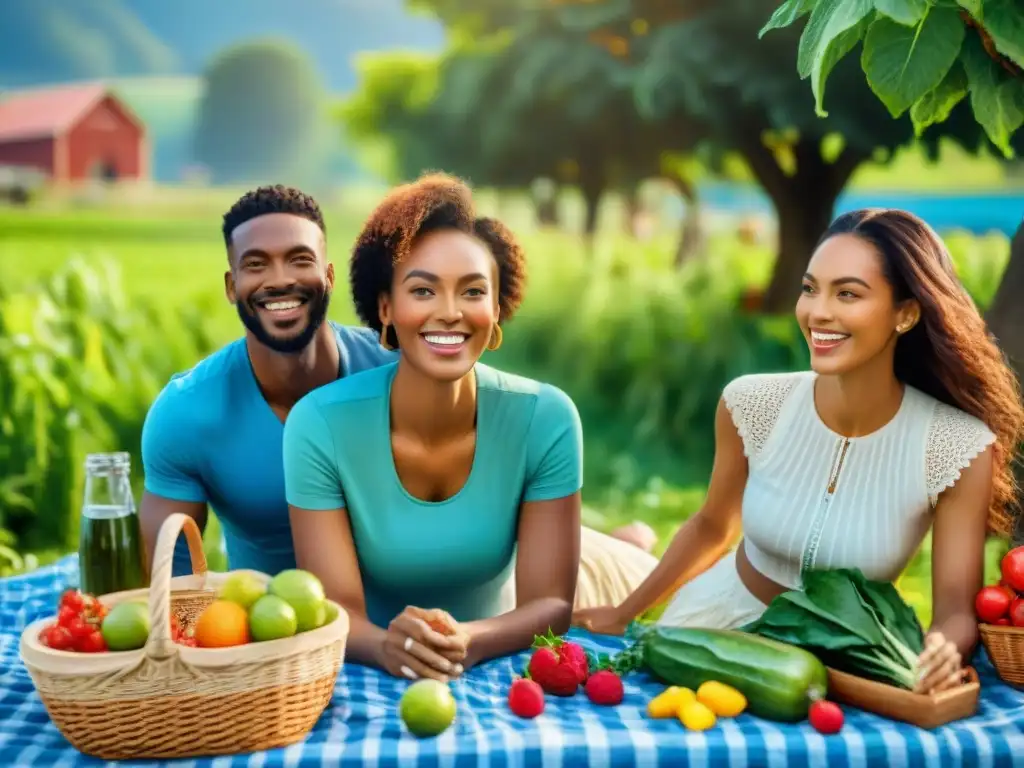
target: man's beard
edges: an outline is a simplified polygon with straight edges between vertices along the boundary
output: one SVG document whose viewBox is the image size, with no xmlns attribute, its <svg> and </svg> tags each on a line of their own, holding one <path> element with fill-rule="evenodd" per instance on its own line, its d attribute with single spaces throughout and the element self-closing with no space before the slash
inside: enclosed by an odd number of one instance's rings
<svg viewBox="0 0 1024 768">
<path fill-rule="evenodd" d="M 287 295 L 298 295 L 305 299 L 308 310 L 308 319 L 305 327 L 296 335 L 289 337 L 279 337 L 268 332 L 256 311 L 249 308 L 256 298 L 263 302 L 274 298 L 273 294 L 262 294 L 245 302 L 240 299 L 236 300 L 236 308 L 240 318 L 245 326 L 261 344 L 278 353 L 291 354 L 300 352 L 306 348 L 312 340 L 326 317 L 330 301 L 330 291 L 325 288 L 319 291 L 307 289 L 290 290 Z"/>
</svg>

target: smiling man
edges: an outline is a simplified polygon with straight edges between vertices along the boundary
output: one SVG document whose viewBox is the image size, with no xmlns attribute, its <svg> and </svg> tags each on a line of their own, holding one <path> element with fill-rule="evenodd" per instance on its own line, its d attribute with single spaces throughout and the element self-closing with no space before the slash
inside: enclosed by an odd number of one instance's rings
<svg viewBox="0 0 1024 768">
<path fill-rule="evenodd" d="M 224 216 L 223 227 L 229 268 L 225 275 L 226 299 L 235 305 L 246 333 L 185 372 L 175 375 L 156 399 L 146 419 L 141 443 L 146 486 L 139 513 L 150 559 L 161 524 L 173 513 L 185 513 L 205 527 L 209 506 L 215 510 L 222 525 L 231 569 L 250 568 L 272 574 L 295 566 L 284 481 L 282 454 L 283 423 L 293 405 L 308 392 L 335 379 L 392 361 L 396 355 L 380 346 L 377 335 L 369 329 L 343 326 L 325 320 L 334 284 L 334 267 L 326 258 L 326 232 L 321 212 L 315 200 L 297 190 L 279 185 L 260 188 L 244 195 Z M 183 538 L 176 549 L 174 574 L 191 572 Z"/>
</svg>

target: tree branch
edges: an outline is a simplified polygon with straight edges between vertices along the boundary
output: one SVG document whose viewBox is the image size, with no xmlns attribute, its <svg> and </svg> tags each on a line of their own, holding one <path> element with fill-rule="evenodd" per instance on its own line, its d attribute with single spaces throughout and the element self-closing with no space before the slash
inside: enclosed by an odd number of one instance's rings
<svg viewBox="0 0 1024 768">
<path fill-rule="evenodd" d="M 762 131 L 760 127 L 754 128 L 748 126 L 758 126 L 757 122 L 749 120 L 743 120 L 750 133 L 741 130 L 734 137 L 735 147 L 742 154 L 761 185 L 774 202 L 785 196 L 789 180 L 785 173 L 779 165 L 774 155 L 764 144 L 761 139 Z"/>
<path fill-rule="evenodd" d="M 837 196 L 846 185 L 855 171 L 871 157 L 869 152 L 853 149 L 850 145 L 846 145 L 835 160 L 827 166 L 829 170 L 828 177 L 831 188 Z"/>
</svg>

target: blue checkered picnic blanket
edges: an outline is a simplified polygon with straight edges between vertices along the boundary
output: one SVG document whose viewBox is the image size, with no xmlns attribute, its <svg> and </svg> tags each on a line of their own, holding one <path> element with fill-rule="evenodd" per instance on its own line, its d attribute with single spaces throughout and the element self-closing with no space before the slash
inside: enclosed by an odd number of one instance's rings
<svg viewBox="0 0 1024 768">
<path fill-rule="evenodd" d="M 528 655 L 524 653 L 480 665 L 452 684 L 459 710 L 455 724 L 439 737 L 419 740 L 406 732 L 397 712 L 398 699 L 408 683 L 360 666 L 346 665 L 337 682 L 334 699 L 308 737 L 292 747 L 255 754 L 167 763 L 123 762 L 118 765 L 188 765 L 215 768 L 256 768 L 354 765 L 464 768 L 478 765 L 526 768 L 564 766 L 711 766 L 786 768 L 813 766 L 872 768 L 879 766 L 1009 766 L 1024 761 L 1024 693 L 999 682 L 983 653 L 975 660 L 983 685 L 978 715 L 929 732 L 847 708 L 846 725 L 840 734 L 823 738 L 807 725 L 781 725 L 745 715 L 723 720 L 709 732 L 687 732 L 678 722 L 646 718 L 645 703 L 664 687 L 643 675 L 627 675 L 625 702 L 613 708 L 591 706 L 582 692 L 571 699 L 548 697 L 545 713 L 535 720 L 521 720 L 510 713 L 505 702 L 511 677 L 521 671 Z M 77 558 L 72 556 L 29 574 L 0 581 L 0 767 L 25 768 L 103 765 L 102 761 L 79 754 L 53 726 L 18 655 L 19 634 L 28 623 L 53 612 L 60 593 L 77 579 Z M 594 653 L 614 653 L 623 647 L 623 640 L 572 632 L 573 637 Z"/>
</svg>

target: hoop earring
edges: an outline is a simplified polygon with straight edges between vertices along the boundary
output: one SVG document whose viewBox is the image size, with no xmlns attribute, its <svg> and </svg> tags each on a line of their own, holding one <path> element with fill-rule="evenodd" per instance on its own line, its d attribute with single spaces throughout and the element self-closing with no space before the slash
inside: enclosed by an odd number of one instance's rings
<svg viewBox="0 0 1024 768">
<path fill-rule="evenodd" d="M 492 335 L 486 348 L 491 351 L 496 351 L 501 345 L 503 338 L 503 333 L 500 325 L 496 324 L 493 329 Z"/>
<path fill-rule="evenodd" d="M 388 324 L 382 324 L 379 342 L 382 347 L 387 350 L 392 351 L 394 350 L 394 347 L 389 344 L 387 337 Z"/>
</svg>

